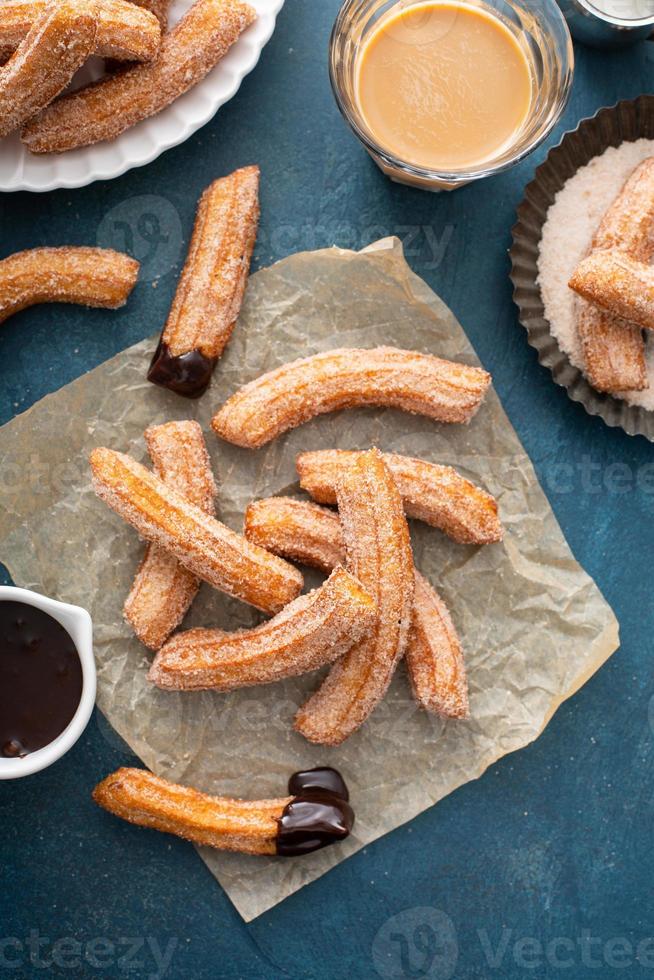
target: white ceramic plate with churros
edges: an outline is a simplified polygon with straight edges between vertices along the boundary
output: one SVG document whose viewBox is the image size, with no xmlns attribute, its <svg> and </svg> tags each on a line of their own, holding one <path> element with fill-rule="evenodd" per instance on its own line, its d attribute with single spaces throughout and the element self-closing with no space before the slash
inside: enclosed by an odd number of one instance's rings
<svg viewBox="0 0 654 980">
<path fill-rule="evenodd" d="M 185 141 L 214 116 L 217 110 L 237 92 L 242 80 L 255 66 L 263 48 L 273 33 L 276 18 L 285 0 L 251 0 L 251 6 L 256 10 L 257 18 L 241 35 L 215 67 L 196 85 L 157 114 L 143 120 L 112 139 L 60 153 L 31 153 L 21 141 L 20 134 L 15 132 L 0 141 L 0 191 L 26 190 L 38 192 L 85 186 L 95 181 L 114 178 L 133 168 L 150 163 L 166 150 Z M 192 0 L 172 0 L 168 22 L 173 28 L 192 6 Z M 87 65 L 83 70 L 88 80 L 91 65 Z"/>
</svg>

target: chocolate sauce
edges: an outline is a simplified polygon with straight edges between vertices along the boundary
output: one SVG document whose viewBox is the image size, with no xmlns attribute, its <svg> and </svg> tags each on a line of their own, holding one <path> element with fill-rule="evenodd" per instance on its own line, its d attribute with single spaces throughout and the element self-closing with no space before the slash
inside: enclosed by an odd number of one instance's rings
<svg viewBox="0 0 654 980">
<path fill-rule="evenodd" d="M 306 791 L 328 792 L 339 797 L 345 801 L 349 801 L 349 794 L 344 779 L 338 771 L 330 767 L 320 767 L 309 770 L 297 772 L 290 777 L 288 785 L 288 791 L 292 796 L 301 795 Z"/>
<path fill-rule="evenodd" d="M 188 398 L 199 398 L 208 387 L 217 359 L 208 357 L 198 350 L 193 350 L 181 355 L 172 355 L 167 344 L 160 340 L 151 362 L 147 377 L 150 382 L 173 391 Z"/>
<path fill-rule="evenodd" d="M 22 757 L 49 744 L 68 726 L 80 703 L 82 691 L 82 667 L 75 645 L 66 630 L 50 615 L 30 605 L 15 601 L 0 601 L 0 755 L 6 758 Z"/>
<path fill-rule="evenodd" d="M 294 797 L 287 805 L 279 821 L 276 849 L 279 856 L 295 856 L 309 853 L 348 837 L 354 823 L 354 813 L 348 802 L 349 795 L 345 782 L 336 770 L 326 767 L 294 773 L 289 780 L 289 791 Z"/>
</svg>

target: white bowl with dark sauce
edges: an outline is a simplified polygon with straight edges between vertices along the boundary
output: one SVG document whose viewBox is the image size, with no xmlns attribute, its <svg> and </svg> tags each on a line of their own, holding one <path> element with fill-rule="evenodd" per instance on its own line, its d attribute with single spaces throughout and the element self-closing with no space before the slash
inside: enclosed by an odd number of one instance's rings
<svg viewBox="0 0 654 980">
<path fill-rule="evenodd" d="M 75 743 L 86 727 L 94 706 L 96 691 L 96 672 L 93 650 L 91 616 L 83 608 L 63 603 L 24 589 L 5 586 L 0 588 L 0 779 L 19 778 L 42 770 L 63 756 Z"/>
</svg>

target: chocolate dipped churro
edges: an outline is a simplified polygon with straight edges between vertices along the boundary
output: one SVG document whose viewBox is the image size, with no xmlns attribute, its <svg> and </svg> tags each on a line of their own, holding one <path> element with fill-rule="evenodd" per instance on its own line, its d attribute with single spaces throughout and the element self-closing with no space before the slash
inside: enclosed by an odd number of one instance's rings
<svg viewBox="0 0 654 980">
<path fill-rule="evenodd" d="M 259 214 L 258 190 L 259 168 L 251 165 L 215 181 L 206 189 L 200 200 L 188 256 L 167 321 L 148 373 L 148 380 L 188 397 L 198 397 L 206 390 L 216 363 L 229 340 L 241 307 L 256 237 Z"/>
<path fill-rule="evenodd" d="M 136 282 L 139 268 L 139 262 L 126 255 L 108 249 L 68 246 L 56 248 L 37 248 L 16 253 L 0 261 L 0 323 L 15 313 L 38 303 L 59 302 L 114 309 L 124 305 Z"/>
<path fill-rule="evenodd" d="M 337 568 L 321 587 L 292 601 L 274 618 L 253 629 L 229 634 L 220 630 L 194 629 L 176 634 L 157 654 L 148 675 L 150 681 L 160 688 L 179 690 L 209 689 L 223 691 L 273 682 L 314 670 L 337 659 L 370 631 L 375 621 L 375 602 L 356 579 L 341 568 Z"/>
<path fill-rule="evenodd" d="M 63 96 L 34 117 L 23 129 L 22 139 L 30 151 L 36 153 L 58 153 L 114 138 L 138 122 L 158 113 L 200 81 L 227 52 L 240 35 L 256 18 L 255 10 L 240 0 L 197 0 L 184 17 L 162 40 L 158 55 L 152 62 L 138 65 L 104 78 L 76 92 Z"/>
<path fill-rule="evenodd" d="M 101 57 L 124 61 L 149 61 L 157 54 L 161 39 L 161 29 L 157 16 L 127 0 L 99 0 L 97 8 L 97 29 L 93 53 Z M 21 43 L 36 20 L 46 8 L 47 0 L 5 0 L 0 6 L 0 52 L 9 57 Z"/>
<path fill-rule="evenodd" d="M 289 780 L 289 797 L 249 801 L 213 796 L 174 783 L 141 769 L 121 768 L 98 784 L 92 794 L 95 802 L 109 812 L 133 824 L 172 834 L 195 843 L 229 851 L 251 854 L 293 856 L 311 852 L 346 838 L 354 824 L 354 813 L 348 801 L 348 791 L 339 773 L 328 768 L 295 773 Z"/>
<path fill-rule="evenodd" d="M 200 583 L 198 578 L 169 553 L 156 544 L 149 543 L 124 606 L 124 615 L 139 639 L 152 650 L 158 650 L 182 621 L 198 591 Z M 196 421 L 178 421 L 150 427 L 145 433 L 146 444 L 157 475 L 166 483 L 208 514 L 213 515 L 216 490 L 209 458 L 200 426 Z"/>
<path fill-rule="evenodd" d="M 459 474 L 454 468 L 396 454 L 387 453 L 382 455 L 396 482 L 407 516 L 421 520 L 439 529 L 459 543 L 479 545 L 502 541 L 503 529 L 499 519 L 497 502 L 492 496 Z M 344 471 L 358 456 L 358 451 L 336 450 L 319 450 L 299 454 L 296 461 L 301 486 L 319 503 L 336 504 L 336 486 Z"/>
<path fill-rule="evenodd" d="M 377 603 L 374 629 L 334 665 L 320 687 L 300 709 L 295 720 L 296 730 L 315 743 L 338 745 L 360 727 L 385 694 L 399 659 L 405 650 L 411 624 L 415 575 L 409 533 L 400 496 L 390 471 L 376 450 L 360 454 L 351 467 L 347 468 L 337 488 L 337 501 L 346 544 L 347 566 Z"/>
<path fill-rule="evenodd" d="M 272 371 L 245 385 L 232 395 L 212 419 L 212 426 L 217 435 L 234 444 L 248 448 L 258 448 L 283 433 L 321 414 L 347 408 L 366 406 L 390 407 L 429 417 L 442 422 L 468 422 L 476 412 L 490 383 L 490 375 L 481 369 L 449 361 L 430 355 L 387 347 L 372 349 L 336 349 L 292 362 Z"/>
<path fill-rule="evenodd" d="M 405 652 L 405 658 L 414 697 L 422 707 L 448 717 L 466 718 L 469 714 L 467 678 L 460 642 L 445 603 L 425 578 L 416 569 L 412 624 Z M 336 513 L 318 505 L 283 497 L 275 497 L 256 501 L 248 506 L 245 517 L 245 537 L 279 556 L 330 572 L 333 567 L 345 561 L 345 543 L 339 517 Z"/>
<path fill-rule="evenodd" d="M 51 0 L 34 20 L 30 29 L 9 61 L 0 68 L 0 138 L 15 130 L 51 102 L 68 84 L 77 70 L 93 52 L 96 44 L 98 0 Z"/>
<path fill-rule="evenodd" d="M 196 576 L 222 591 L 271 614 L 278 612 L 301 592 L 303 581 L 302 575 L 290 564 L 253 545 L 193 504 L 129 456 L 99 447 L 90 454 L 94 492 L 126 521 L 134 526 L 141 536 L 171 553 Z"/>
</svg>

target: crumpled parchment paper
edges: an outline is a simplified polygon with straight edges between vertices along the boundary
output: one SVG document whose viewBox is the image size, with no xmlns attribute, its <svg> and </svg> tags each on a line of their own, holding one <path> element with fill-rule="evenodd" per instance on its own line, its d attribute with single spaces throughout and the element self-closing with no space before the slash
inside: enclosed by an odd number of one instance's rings
<svg viewBox="0 0 654 980">
<path fill-rule="evenodd" d="M 0 430 L 0 557 L 18 584 L 88 608 L 94 619 L 99 708 L 147 766 L 162 776 L 214 793 L 254 798 L 284 795 L 290 772 L 320 764 L 336 765 L 346 777 L 356 811 L 354 835 L 344 844 L 298 859 L 264 859 L 200 849 L 200 854 L 246 920 L 256 917 L 369 842 L 405 822 L 487 768 L 496 759 L 535 740 L 555 711 L 618 647 L 618 623 L 596 586 L 574 560 L 522 447 L 493 390 L 470 426 L 444 425 L 390 410 L 364 409 L 324 416 L 253 452 L 220 442 L 209 430 L 210 415 L 237 386 L 290 359 L 333 347 L 395 345 L 478 363 L 460 325 L 439 298 L 408 268 L 397 240 L 386 239 L 360 254 L 336 249 L 294 255 L 252 276 L 240 321 L 207 395 L 193 403 L 149 385 L 144 378 L 155 338 L 136 345 L 42 401 Z M 412 526 L 416 563 L 447 600 L 464 645 L 471 690 L 471 720 L 446 722 L 415 709 L 401 664 L 388 695 L 363 728 L 338 749 L 312 746 L 291 729 L 295 710 L 318 684 L 319 674 L 228 694 L 163 692 L 147 686 L 149 656 L 123 621 L 121 610 L 143 548 L 134 532 L 92 495 L 86 456 L 94 446 L 105 445 L 146 460 L 142 432 L 151 423 L 196 416 L 205 430 L 219 489 L 218 514 L 238 531 L 249 500 L 272 494 L 299 494 L 294 463 L 297 452 L 308 449 L 376 447 L 453 465 L 497 496 L 507 533 L 505 543 L 478 548 L 454 544 L 438 531 L 416 521 Z M 185 624 L 236 628 L 256 623 L 257 613 L 204 585 Z"/>
</svg>

